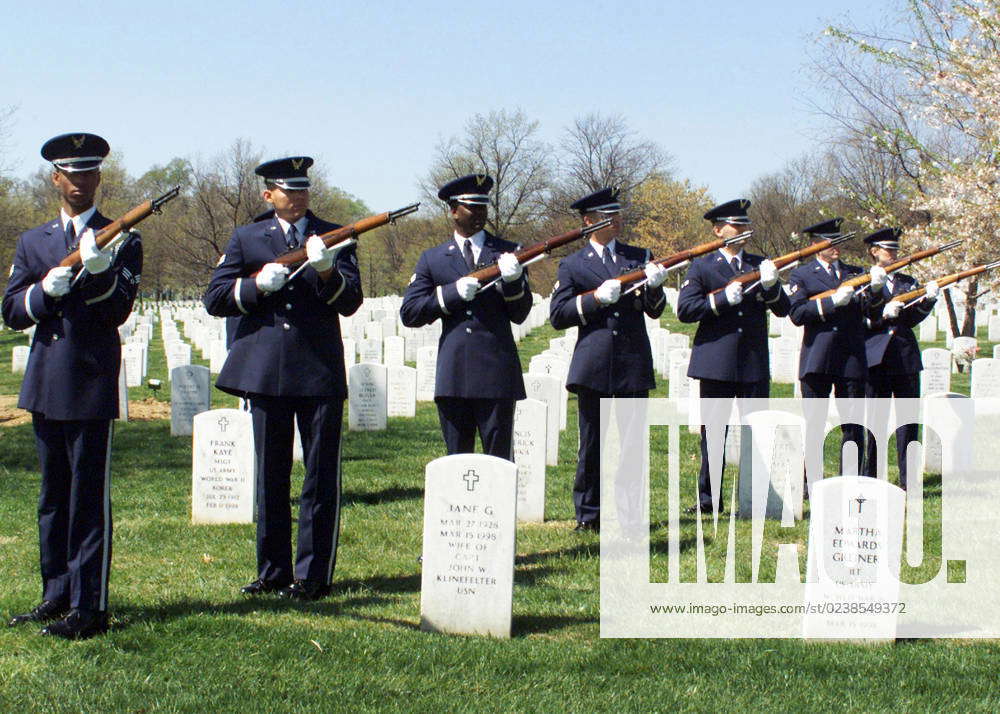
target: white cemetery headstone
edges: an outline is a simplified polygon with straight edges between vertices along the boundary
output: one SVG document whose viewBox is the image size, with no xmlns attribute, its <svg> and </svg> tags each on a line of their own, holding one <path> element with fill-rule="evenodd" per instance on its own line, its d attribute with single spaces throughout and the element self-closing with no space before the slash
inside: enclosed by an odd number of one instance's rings
<svg viewBox="0 0 1000 714">
<path fill-rule="evenodd" d="M 228 355 L 228 350 L 224 339 L 216 339 L 211 341 L 209 348 L 209 358 L 210 364 L 209 369 L 212 374 L 217 374 L 221 372 Z"/>
<path fill-rule="evenodd" d="M 378 364 L 382 363 L 382 343 L 381 339 L 371 338 L 362 339 L 358 346 L 359 350 L 359 363 L 367 363 Z"/>
<path fill-rule="evenodd" d="M 547 407 L 545 402 L 533 399 L 525 399 L 517 402 L 514 415 L 513 438 L 514 461 L 517 466 L 517 514 L 519 522 L 544 522 Z"/>
<path fill-rule="evenodd" d="M 30 352 L 30 347 L 26 345 L 19 345 L 12 348 L 12 372 L 23 374 L 26 370 L 28 359 Z"/>
<path fill-rule="evenodd" d="M 126 374 L 124 360 L 123 358 L 120 363 L 118 378 L 118 400 L 119 412 L 118 421 L 128 422 L 129 414 L 128 407 L 129 403 L 128 398 L 129 398 L 128 389 L 126 382 Z"/>
<path fill-rule="evenodd" d="M 137 387 L 142 385 L 146 369 L 145 365 L 146 357 L 146 349 L 145 345 L 133 343 L 123 345 L 122 350 L 126 371 L 126 382 L 128 387 Z"/>
<path fill-rule="evenodd" d="M 342 338 L 345 364 L 345 371 L 349 369 L 352 365 L 356 363 L 356 343 L 354 339 L 350 338 Z"/>
<path fill-rule="evenodd" d="M 418 348 L 416 361 L 417 367 L 417 401 L 433 401 L 435 389 L 437 348 L 434 344 Z"/>
<path fill-rule="evenodd" d="M 810 638 L 861 639 L 895 639 L 897 615 L 891 607 L 881 613 L 868 607 L 877 604 L 898 602 L 905 491 L 883 480 L 850 476 L 823 479 L 812 486 L 811 496 L 805 601 L 811 605 L 830 608 L 830 612 L 808 613 L 803 617 L 803 635 Z M 864 612 L 850 614 L 852 608 Z"/>
<path fill-rule="evenodd" d="M 565 398 L 560 379 L 548 375 L 527 373 L 523 375 L 527 398 L 534 399 L 545 402 L 548 408 L 547 417 L 546 440 L 546 465 L 558 466 L 560 401 Z"/>
<path fill-rule="evenodd" d="M 253 519 L 255 472 L 255 454 L 251 413 L 235 409 L 217 409 L 197 414 L 193 420 L 192 520 L 195 524 L 214 523 L 251 523 Z"/>
<path fill-rule="evenodd" d="M 182 365 L 171 370 L 171 436 L 188 436 L 192 434 L 194 416 L 211 408 L 210 369 L 199 365 Z"/>
<path fill-rule="evenodd" d="M 738 493 L 740 517 L 766 518 L 780 520 L 785 528 L 802 519 L 803 512 L 804 434 L 804 419 L 779 411 L 758 411 L 747 415 L 746 420 L 751 429 L 752 468 L 748 474 L 741 470 Z M 756 557 L 760 550 L 753 550 Z"/>
<path fill-rule="evenodd" d="M 349 392 L 349 430 L 356 431 L 384 430 L 387 426 L 387 379 L 386 368 L 382 365 L 362 362 L 351 367 L 348 373 Z"/>
<path fill-rule="evenodd" d="M 937 340 L 937 335 L 938 331 L 937 326 L 937 321 L 931 316 L 930 316 L 919 323 L 919 342 L 933 342 Z"/>
<path fill-rule="evenodd" d="M 417 374 L 417 369 L 401 365 L 387 367 L 387 413 L 389 417 L 415 417 Z"/>
<path fill-rule="evenodd" d="M 509 637 L 511 629 L 517 498 L 517 467 L 513 462 L 482 454 L 457 454 L 436 459 L 426 466 L 421 587 L 421 629 L 428 631 Z"/>
<path fill-rule="evenodd" d="M 980 358 L 972 361 L 970 397 L 975 398 L 1000 398 L 1000 360 L 989 358 Z"/>
<path fill-rule="evenodd" d="M 403 337 L 397 336 L 388 336 L 383 340 L 384 348 L 384 352 L 383 363 L 388 367 L 403 366 L 405 362 L 405 341 Z"/>
</svg>

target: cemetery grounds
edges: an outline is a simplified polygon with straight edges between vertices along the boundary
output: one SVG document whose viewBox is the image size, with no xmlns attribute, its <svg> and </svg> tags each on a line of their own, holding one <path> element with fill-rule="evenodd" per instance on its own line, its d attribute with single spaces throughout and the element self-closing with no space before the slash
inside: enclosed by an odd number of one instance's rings
<svg viewBox="0 0 1000 714">
<path fill-rule="evenodd" d="M 318 603 L 294 603 L 273 598 L 245 599 L 237 590 L 255 577 L 253 525 L 191 526 L 191 438 L 169 436 L 169 383 L 158 328 L 150 345 L 149 377 L 163 380 L 164 389 L 130 388 L 132 421 L 116 424 L 112 465 L 114 548 L 110 598 L 112 632 L 79 644 L 39 637 L 35 627 L 0 628 L 0 711 L 679 711 L 752 710 L 873 711 L 998 711 L 997 675 L 1000 647 L 995 641 L 911 640 L 875 645 L 769 640 L 602 640 L 599 636 L 599 536 L 574 532 L 571 490 L 576 461 L 576 403 L 570 398 L 568 427 L 560 436 L 559 466 L 547 468 L 546 523 L 518 525 L 514 583 L 513 637 L 509 640 L 431 634 L 419 631 L 423 466 L 444 453 L 433 403 L 419 402 L 415 419 L 390 418 L 387 432 L 346 432 L 343 439 L 343 512 L 333 595 Z M 5 576 L 0 581 L 0 614 L 30 609 L 39 599 L 36 509 L 39 476 L 31 425 L 12 408 L 21 378 L 10 373 L 11 348 L 28 342 L 23 334 L 3 330 L 0 339 L 0 477 L 0 552 Z M 652 579 L 666 580 L 666 569 L 665 480 L 652 477 Z M 698 437 L 682 429 L 681 472 L 683 493 L 694 494 L 698 465 Z M 546 325 L 523 339 L 520 348 L 524 368 L 558 334 Z M 940 477 L 928 476 L 924 486 L 928 521 L 940 510 Z M 805 542 L 807 523 L 780 532 L 780 542 Z M 694 539 L 694 517 L 681 516 L 682 543 Z M 681 325 L 670 314 L 661 324 L 672 331 L 693 334 L 693 326 Z M 214 407 L 236 406 L 235 399 L 213 389 Z M 968 393 L 968 376 L 952 375 L 952 391 Z M 792 397 L 792 385 L 775 384 L 771 396 Z M 686 549 L 681 571 L 694 569 L 693 551 Z M 301 463 L 293 472 L 293 497 L 301 486 Z M 764 536 L 777 542 L 777 525 L 769 522 Z M 660 377 L 654 397 L 667 395 L 667 381 Z M 726 548 L 722 538 L 706 544 L 709 551 Z M 731 485 L 736 472 L 727 466 L 726 483 Z M 931 553 L 925 567 L 939 567 Z M 828 461 L 836 445 L 827 439 Z"/>
</svg>

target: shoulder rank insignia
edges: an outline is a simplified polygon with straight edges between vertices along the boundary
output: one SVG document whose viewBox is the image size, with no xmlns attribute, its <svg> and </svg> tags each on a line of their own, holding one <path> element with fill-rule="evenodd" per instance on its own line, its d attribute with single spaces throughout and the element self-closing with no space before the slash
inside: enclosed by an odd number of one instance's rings
<svg viewBox="0 0 1000 714">
<path fill-rule="evenodd" d="M 682 289 L 687 286 L 690 282 L 690 280 L 685 280 L 681 285 L 681 287 Z"/>
<path fill-rule="evenodd" d="M 799 285 L 797 284 L 792 284 L 791 289 L 790 287 L 790 292 L 793 293 L 797 292 Z"/>
<path fill-rule="evenodd" d="M 222 254 L 218 260 L 216 266 L 217 267 L 221 266 L 225 260 L 226 256 L 225 254 Z"/>
<path fill-rule="evenodd" d="M 415 280 L 417 276 L 416 276 L 415 272 L 414 274 L 412 274 L 410 279 L 409 280 L 408 284 L 412 284 Z"/>
<path fill-rule="evenodd" d="M 554 285 L 552 291 L 553 293 L 559 289 L 560 282 L 557 280 Z"/>
</svg>

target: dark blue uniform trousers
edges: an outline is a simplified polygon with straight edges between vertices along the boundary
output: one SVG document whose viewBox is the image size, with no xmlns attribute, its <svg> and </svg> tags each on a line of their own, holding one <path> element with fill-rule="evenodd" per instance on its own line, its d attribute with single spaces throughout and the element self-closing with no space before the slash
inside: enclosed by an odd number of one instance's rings
<svg viewBox="0 0 1000 714">
<path fill-rule="evenodd" d="M 807 402 L 805 411 L 806 421 L 806 430 L 805 439 L 807 455 L 810 451 L 808 445 L 819 442 L 821 446 L 825 435 L 826 402 L 832 390 L 836 398 L 862 398 L 865 394 L 864 381 L 854 379 L 842 379 L 827 375 L 811 373 L 799 379 L 803 399 L 820 399 L 824 401 L 811 404 Z M 856 473 L 860 473 L 861 464 L 864 453 L 864 439 L 865 429 L 858 423 L 851 423 L 847 421 L 841 427 L 842 434 L 841 445 L 838 458 L 838 472 L 844 474 L 842 459 L 843 445 L 850 441 L 856 443 L 857 455 Z M 817 464 L 817 478 L 822 478 L 822 464 Z M 810 469 L 807 461 L 807 478 Z"/>
<path fill-rule="evenodd" d="M 600 446 L 604 439 L 605 434 L 601 429 L 600 406 L 602 398 L 616 397 L 627 398 L 648 398 L 648 389 L 632 392 L 623 392 L 612 395 L 583 387 L 577 387 L 578 406 L 579 440 L 578 464 L 574 482 L 573 497 L 577 523 L 599 523 L 600 519 L 601 488 L 600 477 Z M 620 423 L 623 444 L 627 443 L 628 436 L 632 429 L 632 424 Z"/>
<path fill-rule="evenodd" d="M 474 452 L 476 431 L 478 430 L 482 444 L 484 454 L 490 455 L 513 461 L 512 441 L 515 400 L 482 399 L 455 397 L 435 397 L 442 431 L 448 455 Z"/>
<path fill-rule="evenodd" d="M 887 374 L 877 367 L 869 370 L 869 377 L 865 387 L 865 396 L 871 398 L 888 398 L 894 396 L 900 398 L 918 398 L 920 387 L 919 373 L 903 374 Z M 905 490 L 907 481 L 906 452 L 908 445 L 918 439 L 918 426 L 914 423 L 899 426 L 895 432 L 900 487 Z M 870 432 L 867 436 L 862 475 L 873 477 L 877 475 L 876 443 Z"/>
<path fill-rule="evenodd" d="M 337 398 L 278 397 L 252 396 L 250 402 L 253 421 L 257 464 L 257 501 L 258 507 L 257 546 L 258 578 L 275 583 L 288 583 L 294 578 L 330 584 L 335 563 L 338 539 L 341 486 L 340 471 L 340 452 L 343 400 Z M 290 477 L 293 457 L 294 424 L 297 418 L 302 441 L 305 475 L 300 501 L 297 555 L 294 572 L 292 567 L 291 536 Z"/>
<path fill-rule="evenodd" d="M 43 599 L 63 603 L 72 608 L 106 611 L 112 540 L 112 524 L 110 502 L 110 451 L 112 422 L 108 419 L 71 421 L 50 420 L 38 413 L 33 413 L 33 423 L 42 474 L 38 513 Z"/>
<path fill-rule="evenodd" d="M 704 399 L 765 398 L 769 396 L 769 381 L 749 382 L 735 382 L 705 379 L 699 379 L 699 396 Z M 711 486 L 708 452 L 708 442 L 705 426 L 701 426 L 701 461 L 698 485 L 698 499 L 702 512 L 712 512 L 713 496 Z M 719 450 L 720 474 L 725 464 L 724 440 Z M 728 500 L 722 498 L 722 483 L 720 479 L 720 507 L 725 506 Z M 749 438 L 749 429 L 745 429 L 743 435 Z M 723 435 L 728 434 L 728 425 Z M 713 438 L 721 438 L 713 433 Z"/>
</svg>

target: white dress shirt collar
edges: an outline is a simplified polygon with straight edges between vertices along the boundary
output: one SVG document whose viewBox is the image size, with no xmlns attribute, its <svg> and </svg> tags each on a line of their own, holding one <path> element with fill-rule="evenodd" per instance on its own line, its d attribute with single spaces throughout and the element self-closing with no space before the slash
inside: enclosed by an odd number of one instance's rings
<svg viewBox="0 0 1000 714">
<path fill-rule="evenodd" d="M 598 258 L 603 260 L 604 248 L 607 247 L 611 254 L 612 261 L 616 263 L 617 262 L 616 249 L 616 238 L 609 241 L 606 246 L 603 246 L 599 243 L 591 238 L 590 237 L 589 241 Z"/>
<path fill-rule="evenodd" d="M 485 241 L 485 232 L 481 230 L 467 238 L 471 241 L 471 245 L 474 262 L 478 264 L 480 255 Z M 460 253 L 464 247 L 466 238 L 454 231 L 453 237 L 459 249 Z"/>
<path fill-rule="evenodd" d="M 61 207 L 60 212 L 62 225 L 64 232 L 67 230 L 68 224 L 71 219 L 74 224 L 75 232 L 78 238 L 82 233 L 90 219 L 96 212 L 96 207 L 93 206 L 86 211 L 71 218 Z"/>
</svg>

